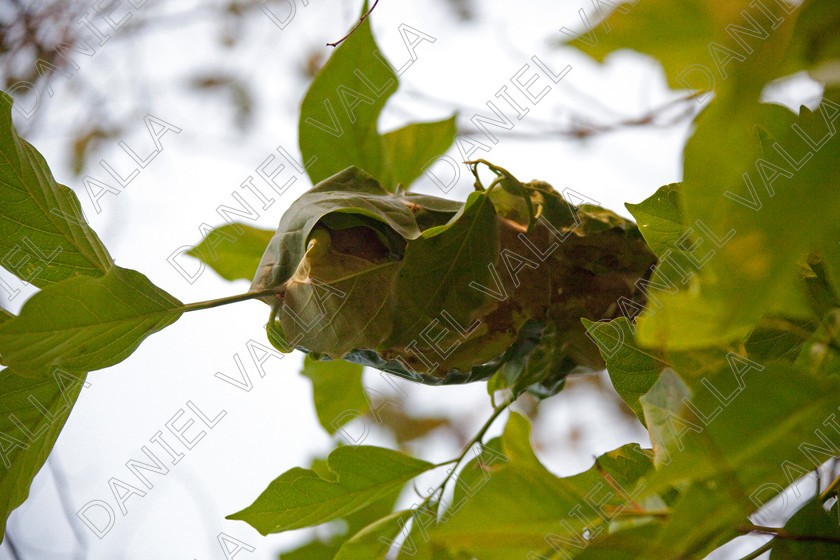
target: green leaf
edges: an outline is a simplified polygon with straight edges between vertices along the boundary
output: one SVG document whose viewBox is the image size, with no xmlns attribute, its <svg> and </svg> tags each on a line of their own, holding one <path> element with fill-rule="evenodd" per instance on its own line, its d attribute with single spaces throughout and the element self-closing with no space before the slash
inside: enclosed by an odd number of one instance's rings
<svg viewBox="0 0 840 560">
<path fill-rule="evenodd" d="M 496 261 L 499 250 L 498 239 L 490 233 L 495 224 L 493 205 L 483 193 L 473 192 L 468 197 L 459 213 L 446 224 L 425 230 L 417 240 L 407 246 L 404 263 L 396 279 L 396 295 L 401 307 L 397 316 L 391 343 L 408 342 L 405 338 L 413 338 L 445 309 L 459 324 L 469 325 L 475 309 L 486 299 L 486 295 L 469 285 L 472 281 L 485 285 L 492 283 L 487 265 Z"/>
<path fill-rule="evenodd" d="M 345 516 L 385 496 L 420 474 L 435 467 L 430 463 L 412 458 L 392 450 L 368 446 L 351 447 L 336 448 L 328 457 L 329 468 L 335 475 L 335 480 L 323 478 L 310 469 L 293 468 L 274 480 L 252 505 L 226 518 L 246 521 L 263 535 L 316 525 Z"/>
<path fill-rule="evenodd" d="M 17 134 L 11 119 L 12 98 L 0 91 L 0 100 L 4 106 L 0 111 L 0 254 L 9 257 L 7 262 L 15 264 L 9 270 L 25 281 L 39 287 L 44 287 L 78 275 L 101 276 L 115 265 L 96 234 L 86 223 L 80 209 L 78 200 L 72 190 L 57 183 L 40 153 Z"/>
<path fill-rule="evenodd" d="M 350 514 L 343 518 L 346 528 L 345 532 L 333 534 L 326 540 L 316 539 L 292 551 L 284 552 L 280 555 L 280 560 L 333 560 L 343 544 L 367 526 L 376 521 L 390 515 L 401 489 L 397 488 L 383 498 L 364 507 Z M 334 475 L 327 466 L 326 460 L 314 460 L 311 468 L 325 479 L 334 480 Z M 322 532 L 318 530 L 319 535 L 323 537 Z"/>
<path fill-rule="evenodd" d="M 716 547 L 737 536 L 736 528 L 761 505 L 767 502 L 793 480 L 808 472 L 825 459 L 818 459 L 824 448 L 837 450 L 840 435 L 825 423 L 836 410 L 836 382 L 815 377 L 782 362 L 760 365 L 730 353 L 727 364 L 707 371 L 686 382 L 669 369 L 665 370 L 656 384 L 641 400 L 653 444 L 658 470 L 646 479 L 651 491 L 663 490 L 671 486 L 680 487 L 681 493 L 671 505 L 670 519 L 660 532 L 660 543 L 672 547 L 675 557 L 703 557 Z"/>
<path fill-rule="evenodd" d="M 28 495 L 31 482 L 46 460 L 81 390 L 83 381 L 59 370 L 53 371 L 53 376 L 36 379 L 19 375 L 10 368 L 0 371 L 0 469 L 0 535 L 4 535 L 5 523 L 12 510 L 24 502 Z"/>
<path fill-rule="evenodd" d="M 307 355 L 304 359 L 302 374 L 312 380 L 313 390 L 313 398 L 316 411 L 321 426 L 331 435 L 346 422 L 363 415 L 369 410 L 369 404 L 362 385 L 363 366 L 342 360 L 318 361 Z"/>
<path fill-rule="evenodd" d="M 45 288 L 30 298 L 24 305 L 19 316 L 0 325 L 0 355 L 2 362 L 23 376 L 45 376 L 56 367 L 77 373 L 104 368 L 120 362 L 133 352 L 146 337 L 162 329 L 177 320 L 184 308 L 180 302 L 152 284 L 145 276 L 135 271 L 116 267 L 100 278 L 79 276 Z"/>
<path fill-rule="evenodd" d="M 620 317 L 609 322 L 593 322 L 586 319 L 581 320 L 588 333 L 598 347 L 606 363 L 608 372 L 614 388 L 621 398 L 633 411 L 642 423 L 645 424 L 643 408 L 639 399 L 651 389 L 658 379 L 662 370 L 670 365 L 657 352 L 639 347 L 635 342 L 633 325 L 624 317 Z"/>
<path fill-rule="evenodd" d="M 418 177 L 432 160 L 446 152 L 455 139 L 455 116 L 445 120 L 410 124 L 380 136 L 376 123 L 387 100 L 398 88 L 398 75 L 380 52 L 371 32 L 369 20 L 365 19 L 335 51 L 313 81 L 302 102 L 299 123 L 299 142 L 306 168 L 313 185 L 351 166 L 359 167 L 372 175 L 389 191 L 393 192 L 399 183 L 406 189 Z"/>
<path fill-rule="evenodd" d="M 332 541 L 328 542 L 324 542 L 319 540 L 313 540 L 295 549 L 280 554 L 277 560 L 333 560 L 340 547 L 340 544 L 333 544 Z"/>
<path fill-rule="evenodd" d="M 502 452 L 511 459 L 507 462 L 497 462 L 478 471 L 482 476 L 471 475 L 469 490 L 457 491 L 453 499 L 457 512 L 430 531 L 432 542 L 454 551 L 463 551 L 483 560 L 506 560 L 510 558 L 528 558 L 530 553 L 539 553 L 546 557 L 551 556 L 552 542 L 571 554 L 586 546 L 585 531 L 593 538 L 606 529 L 602 515 L 614 515 L 632 507 L 628 498 L 639 504 L 645 504 L 641 486 L 637 486 L 639 479 L 651 470 L 653 464 L 640 453 L 636 444 L 628 445 L 598 458 L 600 469 L 595 466 L 580 474 L 560 479 L 546 470 L 534 456 L 528 438 L 530 432 L 528 422 L 523 416 L 512 413 L 502 437 Z M 600 514 L 587 505 L 586 496 L 597 501 L 603 500 Z M 614 483 L 622 488 L 623 496 L 606 481 L 605 474 L 609 475 Z M 459 505 L 459 497 L 467 498 Z M 472 468 L 469 463 L 464 470 Z"/>
<path fill-rule="evenodd" d="M 787 65 L 790 72 L 806 67 L 812 77 L 824 82 L 836 82 L 836 66 L 837 60 L 840 56 L 840 42 L 837 38 L 835 31 L 840 23 L 840 6 L 832 0 L 809 0 L 802 3 L 790 51 L 787 55 Z"/>
<path fill-rule="evenodd" d="M 432 160 L 445 153 L 452 144 L 456 134 L 455 115 L 447 119 L 433 122 L 414 123 L 387 133 L 382 136 L 385 155 L 390 168 L 394 183 L 402 185 L 406 188 L 417 179 Z"/>
<path fill-rule="evenodd" d="M 350 166 L 357 166 L 369 173 L 386 186 L 394 185 L 377 125 L 378 116 L 387 100 L 398 88 L 398 78 L 390 65 L 376 56 L 379 50 L 371 32 L 369 19 L 365 19 L 343 43 L 337 47 L 313 81 L 302 102 L 299 123 L 299 141 L 304 163 L 316 158 L 306 169 L 314 185 Z"/>
<path fill-rule="evenodd" d="M 662 0 L 657 0 L 632 6 L 625 4 L 620 8 L 605 14 L 603 6 L 596 14 L 588 13 L 580 23 L 583 30 L 569 39 L 570 30 L 564 29 L 564 42 L 591 56 L 599 62 L 603 62 L 607 55 L 620 49 L 628 48 L 652 56 L 663 66 L 670 87 L 674 89 L 684 88 L 677 78 L 684 69 L 690 65 L 687 61 L 707 62 L 709 57 L 707 46 L 718 30 L 735 19 L 727 20 L 727 16 L 732 13 L 726 11 L 718 16 L 719 3 L 697 0 L 689 0 L 675 4 Z"/>
<path fill-rule="evenodd" d="M 252 280 L 259 264 L 260 260 L 274 233 L 273 231 L 256 228 L 243 224 L 236 223 L 217 227 L 207 234 L 200 244 L 187 251 L 188 255 L 195 257 L 207 264 L 223 278 L 230 281 L 239 279 Z M 211 245 L 211 239 L 222 239 Z"/>
<path fill-rule="evenodd" d="M 662 526 L 652 523 L 627 528 L 616 532 L 612 532 L 595 539 L 579 554 L 575 556 L 575 560 L 636 560 L 654 558 L 679 558 L 678 554 L 666 543 L 656 542 Z"/>
<path fill-rule="evenodd" d="M 770 556 L 770 560 L 816 560 L 840 557 L 840 528 L 825 509 L 820 499 L 816 498 L 808 502 L 786 522 L 784 529 L 786 533 L 797 536 L 812 537 L 819 537 L 836 540 L 832 543 L 778 537 L 774 538 Z"/>
<path fill-rule="evenodd" d="M 0 324 L 1 324 L 6 321 L 15 317 L 15 316 L 5 309 L 0 307 Z"/>
<path fill-rule="evenodd" d="M 762 363 L 770 360 L 777 359 L 792 361 L 796 359 L 800 351 L 816 328 L 814 321 L 804 320 L 789 320 L 781 318 L 764 317 L 756 326 L 745 343 L 745 347 L 751 359 Z"/>
<path fill-rule="evenodd" d="M 716 483 L 703 481 L 691 484 L 688 488 L 683 488 L 676 500 L 671 506 L 671 514 L 668 522 L 661 527 L 657 540 L 659 545 L 671 549 L 668 558 L 703 558 L 717 547 L 738 536 L 736 528 L 745 518 L 741 506 Z"/>
<path fill-rule="evenodd" d="M 648 245 L 661 261 L 667 262 L 670 276 L 675 277 L 681 273 L 680 280 L 683 285 L 692 274 L 701 268 L 704 260 L 708 255 L 709 240 L 697 237 L 697 227 L 685 224 L 680 207 L 680 184 L 674 183 L 659 188 L 655 194 L 638 204 L 625 203 L 626 207 L 635 218 L 640 231 Z"/>
</svg>

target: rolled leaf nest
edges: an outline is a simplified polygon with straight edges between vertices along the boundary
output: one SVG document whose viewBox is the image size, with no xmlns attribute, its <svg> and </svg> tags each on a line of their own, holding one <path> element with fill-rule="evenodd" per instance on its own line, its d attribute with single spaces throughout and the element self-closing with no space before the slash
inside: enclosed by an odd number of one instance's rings
<svg viewBox="0 0 840 560">
<path fill-rule="evenodd" d="M 498 372 L 496 387 L 527 388 L 539 395 L 556 393 L 569 373 L 604 367 L 597 346 L 588 339 L 580 319 L 610 319 L 620 315 L 620 302 L 641 307 L 645 300 L 634 284 L 648 275 L 656 259 L 644 242 L 635 223 L 595 205 L 573 206 L 545 182 L 521 183 L 505 170 L 484 162 L 497 177 L 486 189 L 478 179 L 477 162 L 472 162 L 477 186 L 464 203 L 416 193 L 389 192 L 365 171 L 352 166 L 318 184 L 290 205 L 263 255 L 250 289 L 275 289 L 277 295 L 263 298 L 272 308 L 266 330 L 271 344 L 284 353 L 296 348 L 316 359 L 344 359 L 427 384 L 464 383 L 486 379 Z"/>
</svg>

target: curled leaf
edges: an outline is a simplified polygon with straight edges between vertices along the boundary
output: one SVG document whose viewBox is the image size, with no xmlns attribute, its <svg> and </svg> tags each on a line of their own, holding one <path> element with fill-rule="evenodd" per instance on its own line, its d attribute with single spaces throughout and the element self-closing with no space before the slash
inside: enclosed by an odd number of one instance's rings
<svg viewBox="0 0 840 560">
<path fill-rule="evenodd" d="M 516 391 L 543 383 L 537 394 L 548 395 L 562 388 L 562 379 L 577 368 L 603 368 L 598 350 L 588 339 L 579 318 L 606 319 L 619 315 L 619 297 L 644 302 L 633 283 L 647 274 L 655 259 L 633 223 L 603 208 L 589 205 L 576 208 L 544 182 L 521 183 L 507 171 L 489 164 L 498 178 L 486 189 L 479 183 L 464 203 L 423 195 L 388 192 L 363 170 L 351 167 L 313 187 L 289 208 L 264 254 L 251 290 L 281 288 L 279 297 L 264 299 L 272 308 L 268 329 L 270 341 L 285 353 L 297 347 L 317 359 L 344 359 L 429 384 L 464 383 L 488 378 L 509 362 L 528 375 L 514 374 L 503 386 L 514 386 Z M 539 348 L 532 365 L 527 363 L 533 348 Z"/>
</svg>

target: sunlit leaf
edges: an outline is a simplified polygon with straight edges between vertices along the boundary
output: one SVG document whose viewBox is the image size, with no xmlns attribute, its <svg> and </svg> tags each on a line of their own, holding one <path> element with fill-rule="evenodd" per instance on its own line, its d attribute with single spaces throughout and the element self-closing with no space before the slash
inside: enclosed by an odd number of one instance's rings
<svg viewBox="0 0 840 560">
<path fill-rule="evenodd" d="M 43 465 L 51 451 L 82 387 L 84 376 L 77 378 L 59 370 L 54 371 L 53 375 L 35 379 L 18 375 L 10 367 L 0 371 L 0 465 L 0 535 L 4 535 L 5 523 L 12 510 L 24 502 L 28 495 L 31 482 Z"/>
<path fill-rule="evenodd" d="M 642 344 L 679 349 L 716 345 L 744 338 L 763 315 L 772 314 L 805 319 L 813 314 L 806 296 L 799 264 L 807 255 L 835 242 L 834 218 L 840 208 L 837 184 L 836 161 L 840 152 L 840 143 L 834 138 L 832 121 L 840 115 L 840 104 L 825 99 L 819 109 L 813 112 L 803 107 L 799 117 L 778 106 L 753 104 L 734 114 L 729 106 L 715 103 L 700 121 L 685 150 L 685 180 L 681 189 L 686 223 L 698 223 L 710 253 L 692 288 L 658 296 L 659 306 L 649 307 L 650 313 L 638 318 L 639 340 Z M 824 141 L 818 150 L 807 143 Z"/>
<path fill-rule="evenodd" d="M 24 376 L 46 376 L 55 366 L 71 372 L 85 372 L 110 366 L 120 362 L 133 352 L 146 337 L 162 329 L 178 319 L 183 307 L 179 301 L 155 286 L 143 275 L 133 270 L 114 268 L 100 278 L 79 276 L 45 288 L 30 298 L 24 305 L 19 316 L 0 325 L 0 355 L 2 362 Z"/>
<path fill-rule="evenodd" d="M 0 168 L 0 254 L 9 269 L 23 280 L 41 288 L 78 275 L 101 276 L 115 265 L 99 238 L 87 224 L 82 216 L 78 199 L 71 189 L 57 183 L 41 154 L 17 134 L 11 119 L 12 98 L 0 91 Z"/>
</svg>

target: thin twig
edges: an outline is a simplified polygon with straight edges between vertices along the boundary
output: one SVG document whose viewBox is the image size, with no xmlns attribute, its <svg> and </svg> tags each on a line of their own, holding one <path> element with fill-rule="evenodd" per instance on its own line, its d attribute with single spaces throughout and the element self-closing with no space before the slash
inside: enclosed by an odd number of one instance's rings
<svg viewBox="0 0 840 560">
<path fill-rule="evenodd" d="M 327 43 L 326 46 L 336 47 L 352 35 L 361 24 L 366 20 L 373 10 L 378 4 L 379 0 L 375 0 L 372 6 L 367 12 L 362 15 L 354 27 L 343 37 L 337 41 L 333 43 Z"/>
<path fill-rule="evenodd" d="M 470 450 L 476 443 L 480 444 L 484 436 L 489 429 L 501 413 L 509 407 L 516 399 L 511 397 L 495 407 L 494 411 L 475 436 L 466 444 L 461 453 L 457 458 L 445 462 L 436 466 L 442 466 L 448 464 L 455 463 L 455 464 L 441 483 L 417 506 L 417 510 L 423 509 L 439 492 L 442 496 L 446 486 L 456 472 L 457 468 L 464 459 Z"/>
</svg>

